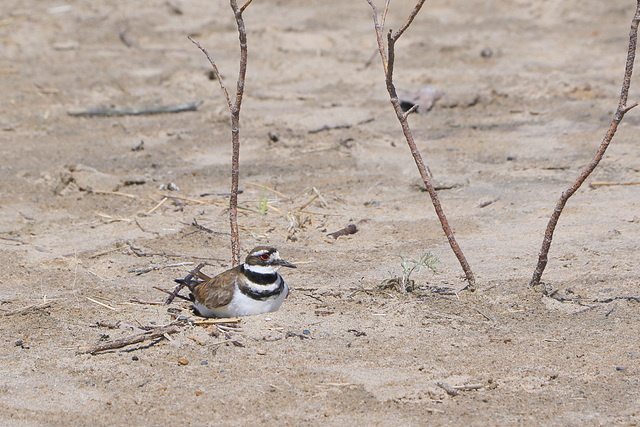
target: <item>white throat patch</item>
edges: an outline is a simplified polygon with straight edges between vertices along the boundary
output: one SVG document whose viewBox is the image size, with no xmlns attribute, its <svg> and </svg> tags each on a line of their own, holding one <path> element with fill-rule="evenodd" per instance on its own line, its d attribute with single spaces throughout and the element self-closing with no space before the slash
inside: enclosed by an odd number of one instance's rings
<svg viewBox="0 0 640 427">
<path fill-rule="evenodd" d="M 273 274 L 277 272 L 281 267 L 280 265 L 260 266 L 258 265 L 250 265 L 246 263 L 244 265 L 244 269 L 257 274 Z"/>
</svg>

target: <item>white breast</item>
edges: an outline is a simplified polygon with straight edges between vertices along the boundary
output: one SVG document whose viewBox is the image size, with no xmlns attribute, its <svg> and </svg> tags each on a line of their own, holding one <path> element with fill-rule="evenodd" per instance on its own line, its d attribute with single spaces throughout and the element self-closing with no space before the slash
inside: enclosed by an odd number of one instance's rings
<svg viewBox="0 0 640 427">
<path fill-rule="evenodd" d="M 278 310 L 288 294 L 288 287 L 285 282 L 283 291 L 279 294 L 263 300 L 256 300 L 242 293 L 236 284 L 231 304 L 213 309 L 209 309 L 196 301 L 194 304 L 195 307 L 202 316 L 209 317 L 216 317 L 225 318 L 232 317 L 253 315 L 276 311 Z M 278 280 L 271 286 L 278 287 L 282 278 L 278 276 Z"/>
</svg>

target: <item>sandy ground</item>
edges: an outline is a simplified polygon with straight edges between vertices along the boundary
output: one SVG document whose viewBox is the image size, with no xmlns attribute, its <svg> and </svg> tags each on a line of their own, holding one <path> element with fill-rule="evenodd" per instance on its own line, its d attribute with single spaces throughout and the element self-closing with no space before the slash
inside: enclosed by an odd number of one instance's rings
<svg viewBox="0 0 640 427">
<path fill-rule="evenodd" d="M 639 282 L 640 202 L 637 185 L 584 187 L 569 203 L 559 224 L 544 279 L 556 299 L 528 289 L 545 226 L 556 200 L 589 161 L 609 125 L 619 94 L 634 2 L 586 0 L 430 1 L 398 46 L 396 82 L 400 92 L 432 87 L 447 94 L 431 110 L 410 117 L 417 142 L 438 186 L 443 206 L 479 282 L 477 293 L 463 292 L 463 275 L 443 235 L 386 96 L 369 7 L 365 1 L 255 1 L 245 13 L 250 54 L 242 122 L 240 221 L 242 256 L 256 244 L 271 244 L 300 268 L 282 272 L 293 291 L 279 312 L 244 319 L 228 333 L 238 346 L 200 326 L 187 325 L 167 339 L 94 355 L 76 353 L 78 348 L 133 335 L 143 327 L 167 325 L 175 315 L 195 319 L 186 301 L 167 306 L 133 303 L 165 300 L 153 286 L 170 288 L 192 265 L 170 265 L 207 261 L 209 275 L 229 267 L 230 254 L 225 192 L 229 191 L 230 128 L 225 103 L 205 57 L 185 37 L 191 34 L 213 53 L 230 88 L 234 88 L 238 54 L 237 33 L 226 1 L 2 1 L 0 8 L 0 136 L 2 197 L 0 201 L 0 326 L 0 422 L 5 425 L 244 425 L 248 424 L 345 425 L 503 424 L 636 425 L 640 420 Z M 588 182 L 640 182 L 640 111 L 629 112 L 604 160 Z M 80 108 L 184 103 L 204 100 L 196 112 L 126 117 L 72 117 L 66 112 Z M 402 273 L 400 254 L 414 260 L 428 251 L 439 256 L 438 271 L 414 273 L 415 290 L 407 294 L 375 288 Z M 396 0 L 388 17 L 389 26 L 399 28 L 413 2 Z M 356 222 L 360 231 L 334 241 L 325 235 Z M 640 100 L 639 85 L 633 82 L 630 101 Z M 457 388 L 457 395 L 448 394 L 438 383 Z M 260 213 L 260 200 L 267 198 L 267 212 Z M 191 226 L 195 220 L 215 234 Z M 154 268 L 140 276 L 130 270 Z M 179 190 L 160 190 L 172 182 Z M 10 314 L 32 305 L 24 314 Z"/>
</svg>

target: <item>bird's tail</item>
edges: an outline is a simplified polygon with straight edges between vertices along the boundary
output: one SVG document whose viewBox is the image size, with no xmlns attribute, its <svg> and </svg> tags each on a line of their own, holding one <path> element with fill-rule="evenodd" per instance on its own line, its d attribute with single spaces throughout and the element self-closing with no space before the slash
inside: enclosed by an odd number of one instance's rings
<svg viewBox="0 0 640 427">
<path fill-rule="evenodd" d="M 194 289 L 200 282 L 198 280 L 191 278 L 186 278 L 182 279 L 174 279 L 174 282 L 186 286 L 192 293 Z"/>
</svg>

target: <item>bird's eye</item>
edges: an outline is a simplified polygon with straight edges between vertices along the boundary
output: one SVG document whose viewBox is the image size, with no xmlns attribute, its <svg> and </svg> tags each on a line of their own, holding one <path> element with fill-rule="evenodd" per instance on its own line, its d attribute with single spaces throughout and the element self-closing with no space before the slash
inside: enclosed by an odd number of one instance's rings
<svg viewBox="0 0 640 427">
<path fill-rule="evenodd" d="M 265 261 L 268 261 L 270 259 L 270 255 L 267 253 L 263 253 L 265 254 L 260 255 L 260 258 Z"/>
</svg>

